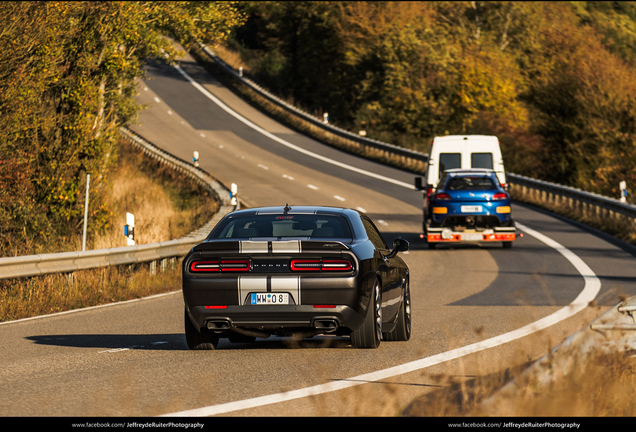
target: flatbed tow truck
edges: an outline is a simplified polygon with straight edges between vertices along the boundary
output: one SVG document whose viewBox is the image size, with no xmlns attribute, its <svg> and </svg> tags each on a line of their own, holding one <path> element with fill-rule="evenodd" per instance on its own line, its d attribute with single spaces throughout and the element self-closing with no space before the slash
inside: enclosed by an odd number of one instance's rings
<svg viewBox="0 0 636 432">
<path fill-rule="evenodd" d="M 501 242 L 504 248 L 511 248 L 513 241 L 524 234 L 518 234 L 514 221 L 511 217 L 508 223 L 502 225 L 497 214 L 509 214 L 511 210 L 509 205 L 490 207 L 491 203 L 487 202 L 480 202 L 473 205 L 466 203 L 459 203 L 459 212 L 446 216 L 441 224 L 434 222 L 434 215 L 447 215 L 447 207 L 439 206 L 431 203 L 431 199 L 436 190 L 430 185 L 422 187 L 422 177 L 415 177 L 415 189 L 423 191 L 423 233 L 419 237 L 426 240 L 430 249 L 434 249 L 438 244 L 451 243 L 484 243 Z"/>
</svg>

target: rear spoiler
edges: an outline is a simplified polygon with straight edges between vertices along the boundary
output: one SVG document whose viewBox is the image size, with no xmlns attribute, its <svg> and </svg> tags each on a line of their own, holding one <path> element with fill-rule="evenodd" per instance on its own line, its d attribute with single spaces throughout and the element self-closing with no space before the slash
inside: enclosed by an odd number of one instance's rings
<svg viewBox="0 0 636 432">
<path fill-rule="evenodd" d="M 202 243 L 194 247 L 192 251 L 208 251 L 239 254 L 240 253 L 303 253 L 315 251 L 317 252 L 350 250 L 350 247 L 341 241 L 327 240 L 262 240 L 258 241 L 246 240 L 238 240 L 234 241 L 210 241 Z"/>
</svg>

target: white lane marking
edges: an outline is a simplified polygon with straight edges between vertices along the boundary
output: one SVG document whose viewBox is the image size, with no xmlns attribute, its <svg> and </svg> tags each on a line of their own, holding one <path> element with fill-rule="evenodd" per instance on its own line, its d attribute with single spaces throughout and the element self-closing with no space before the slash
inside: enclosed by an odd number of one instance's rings
<svg viewBox="0 0 636 432">
<path fill-rule="evenodd" d="M 318 190 L 320 189 L 316 186 L 309 184 L 308 183 L 307 187 L 313 190 Z"/>
<path fill-rule="evenodd" d="M 384 226 L 388 226 L 388 223 L 383 220 L 379 220 L 377 221 L 380 225 Z"/>
<path fill-rule="evenodd" d="M 200 132 L 200 136 L 204 138 L 205 138 L 205 134 L 201 133 Z"/>
<path fill-rule="evenodd" d="M 361 207 L 357 207 L 356 209 L 361 212 L 364 213 L 368 212 L 365 210 L 367 209 L 365 209 Z"/>
<path fill-rule="evenodd" d="M 589 266 L 575 254 L 560 244 L 546 236 L 517 222 L 516 226 L 530 235 L 561 253 L 575 268 L 584 278 L 585 284 L 583 289 L 573 302 L 552 314 L 518 329 L 495 337 L 446 352 L 393 367 L 361 375 L 347 379 L 295 390 L 201 408 L 168 414 L 164 416 L 210 416 L 287 401 L 353 387 L 364 383 L 378 381 L 422 369 L 501 345 L 526 336 L 544 329 L 572 316 L 584 309 L 596 296 L 600 290 L 601 283 Z"/>
<path fill-rule="evenodd" d="M 172 115 L 174 113 L 170 110 L 167 111 L 169 115 Z"/>
<path fill-rule="evenodd" d="M 269 170 L 269 168 L 268 167 L 261 164 L 259 164 L 256 166 L 265 170 Z"/>
<path fill-rule="evenodd" d="M 119 348 L 112 349 L 101 351 L 97 352 L 99 353 L 113 353 L 125 351 L 136 348 L 136 346 L 131 346 L 133 347 Z"/>
<path fill-rule="evenodd" d="M 282 177 L 290 180 L 294 180 L 294 177 L 284 174 L 283 173 Z"/>
<path fill-rule="evenodd" d="M 338 200 L 343 202 L 347 200 L 346 199 L 340 196 L 336 195 L 333 196 L 333 197 Z"/>
<path fill-rule="evenodd" d="M 154 100 L 158 103 L 160 103 L 160 99 L 158 97 L 154 97 Z"/>
<path fill-rule="evenodd" d="M 97 353 L 114 353 L 119 352 L 126 351 L 137 348 L 144 348 L 143 344 L 142 346 L 132 345 L 134 346 L 128 347 L 117 348 L 100 351 Z M 155 341 L 150 343 L 152 344 L 150 345 L 157 345 L 166 344 L 169 342 L 167 341 Z"/>
<path fill-rule="evenodd" d="M 202 93 L 225 111 L 245 124 L 271 139 L 287 147 L 309 156 L 336 166 L 361 174 L 413 190 L 413 185 L 383 176 L 364 170 L 339 162 L 304 149 L 286 141 L 272 134 L 253 123 L 231 109 L 194 80 L 177 65 L 173 65 L 182 75 L 187 80 Z"/>
</svg>

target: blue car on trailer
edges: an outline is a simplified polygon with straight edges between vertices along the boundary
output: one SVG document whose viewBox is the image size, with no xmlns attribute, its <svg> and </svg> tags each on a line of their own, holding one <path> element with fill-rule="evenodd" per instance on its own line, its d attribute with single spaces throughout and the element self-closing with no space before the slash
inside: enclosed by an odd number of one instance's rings
<svg viewBox="0 0 636 432">
<path fill-rule="evenodd" d="M 443 172 L 436 189 L 430 198 L 430 204 L 424 217 L 425 236 L 430 248 L 435 248 L 436 244 L 445 243 L 470 242 L 502 242 L 504 248 L 509 248 L 517 237 L 515 224 L 511 214 L 511 198 L 499 181 L 495 171 L 484 169 L 451 169 Z"/>
</svg>

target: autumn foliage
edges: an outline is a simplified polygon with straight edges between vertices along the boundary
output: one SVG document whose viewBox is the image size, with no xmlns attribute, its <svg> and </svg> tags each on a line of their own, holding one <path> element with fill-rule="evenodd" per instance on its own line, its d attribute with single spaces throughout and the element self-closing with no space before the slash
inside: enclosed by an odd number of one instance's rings
<svg viewBox="0 0 636 432">
<path fill-rule="evenodd" d="M 199 39 L 213 44 L 224 38 L 242 19 L 233 2 L 0 2 L 0 167 L 0 250 L 4 251 L 7 242 L 21 242 L 36 238 L 41 242 L 52 236 L 76 232 L 82 224 L 86 175 L 91 174 L 90 229 L 99 230 L 109 223 L 110 213 L 103 200 L 109 172 L 117 156 L 117 136 L 119 127 L 133 121 L 138 108 L 134 101 L 135 79 L 142 76 L 145 59 L 160 58 L 171 62 L 176 52 L 166 35 L 184 43 Z"/>
<path fill-rule="evenodd" d="M 90 230 L 107 226 L 111 218 L 103 197 L 117 152 L 117 128 L 134 120 L 139 107 L 134 103 L 135 79 L 142 76 L 146 59 L 174 59 L 175 52 L 169 36 L 185 45 L 198 39 L 213 45 L 229 37 L 226 46 L 240 54 L 246 73 L 274 92 L 319 116 L 328 111 L 331 122 L 353 131 L 364 130 L 369 137 L 426 152 L 432 136 L 450 134 L 494 134 L 500 138 L 508 171 L 618 197 L 618 183 L 626 179 L 629 191 L 636 191 L 636 6 L 633 2 L 48 2 L 0 2 L 0 245 L 29 238 L 46 243 L 48 236 L 79 231 L 82 221 L 86 174 L 91 174 Z"/>
<path fill-rule="evenodd" d="M 275 92 L 321 117 L 327 111 L 331 121 L 352 131 L 365 130 L 369 137 L 427 152 L 432 136 L 450 134 L 494 134 L 501 139 L 507 169 L 513 172 L 618 197 L 618 183 L 625 179 L 633 192 L 636 188 L 635 104 L 636 90 L 636 7 L 633 2 L 464 2 L 245 2 L 240 5 L 249 15 L 248 21 L 231 36 L 228 46 L 241 54 L 246 72 Z"/>
</svg>

